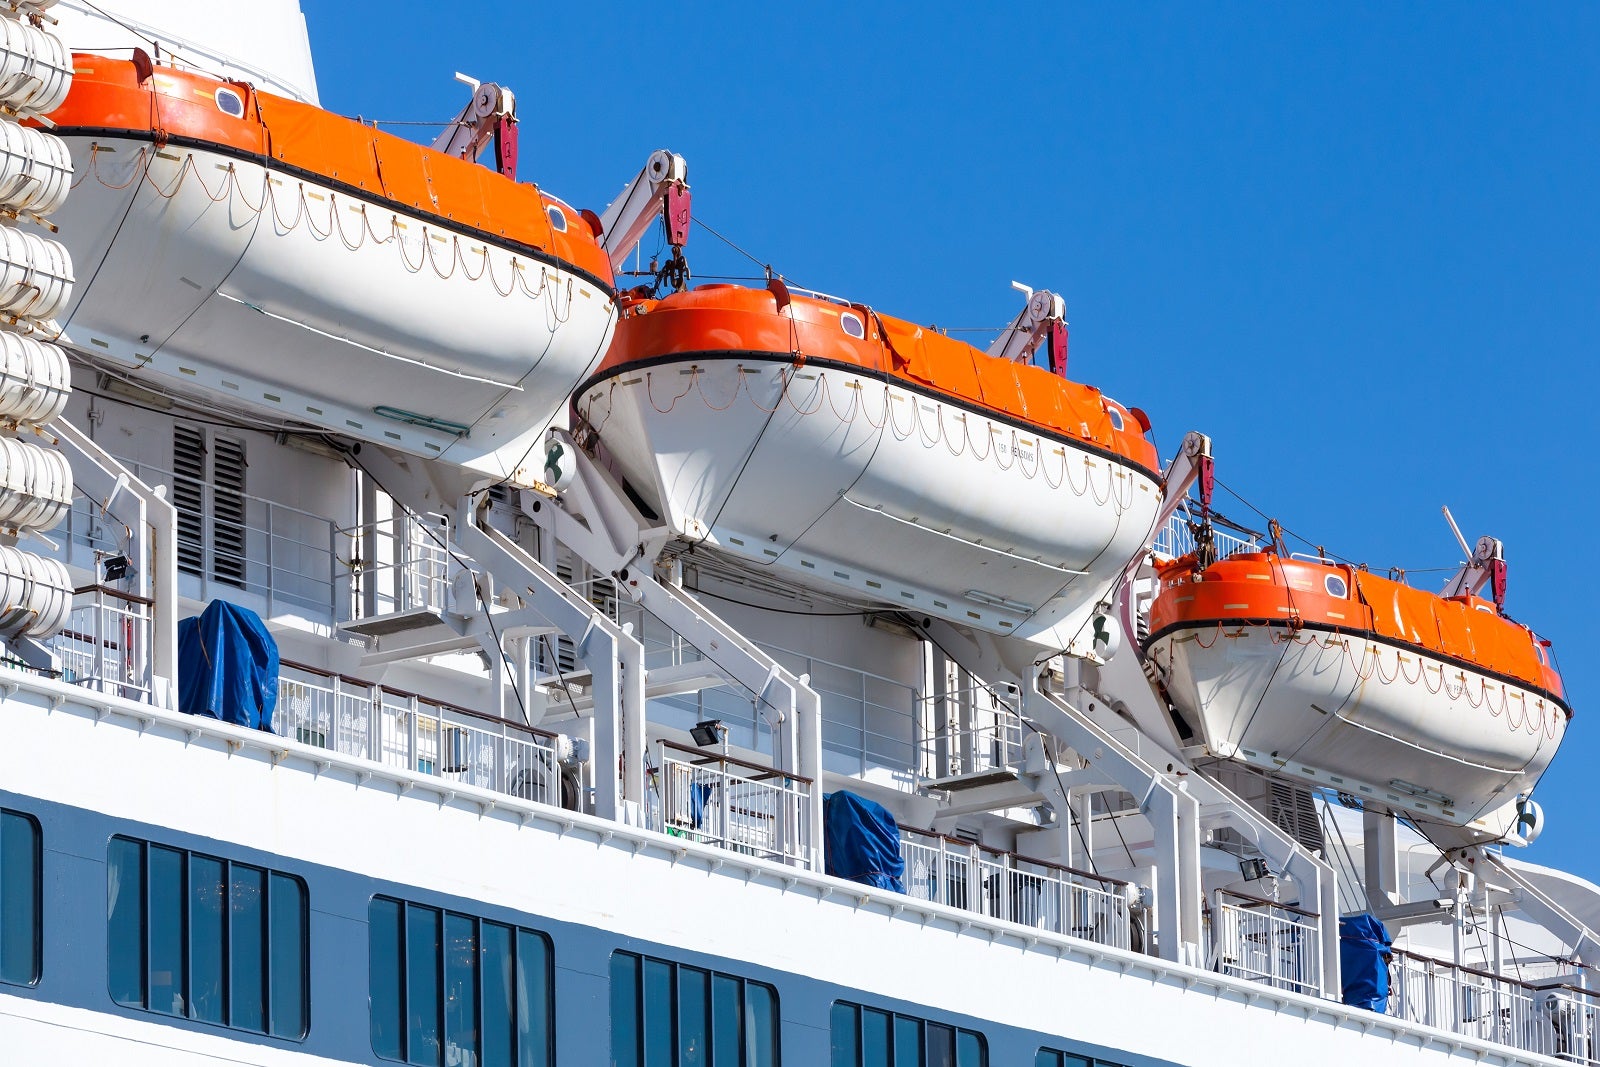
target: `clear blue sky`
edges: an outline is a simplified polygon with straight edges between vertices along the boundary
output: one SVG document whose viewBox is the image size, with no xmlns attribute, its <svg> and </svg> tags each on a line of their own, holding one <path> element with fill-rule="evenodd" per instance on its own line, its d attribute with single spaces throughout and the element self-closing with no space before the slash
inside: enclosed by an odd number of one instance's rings
<svg viewBox="0 0 1600 1067">
<path fill-rule="evenodd" d="M 1600 315 L 1600 5 L 988 5 L 976 3 L 557 5 L 511 0 L 462 6 L 305 0 L 324 106 L 381 120 L 447 120 L 465 99 L 454 70 L 514 88 L 522 121 L 522 176 L 577 205 L 600 209 L 658 146 L 688 157 L 697 217 L 795 281 L 941 327 L 1000 327 L 1019 306 L 1011 279 L 1064 293 L 1070 310 L 1072 375 L 1150 413 L 1164 458 L 1191 427 L 1212 435 L 1222 482 L 1294 531 L 1375 569 L 1453 567 L 1460 555 L 1438 510 L 1449 503 L 1470 541 L 1487 532 L 1503 539 L 1510 564 L 1509 612 L 1554 640 L 1577 716 L 1565 748 L 1538 791 L 1550 828 L 1526 857 L 1600 879 L 1590 768 L 1600 750 L 1595 621 L 1573 590 L 1574 557 L 1595 550 Z M 752 265 L 699 228 L 688 250 L 698 276 L 748 272 Z M 1224 492 L 1219 506 L 1243 521 L 1260 520 Z"/>
</svg>

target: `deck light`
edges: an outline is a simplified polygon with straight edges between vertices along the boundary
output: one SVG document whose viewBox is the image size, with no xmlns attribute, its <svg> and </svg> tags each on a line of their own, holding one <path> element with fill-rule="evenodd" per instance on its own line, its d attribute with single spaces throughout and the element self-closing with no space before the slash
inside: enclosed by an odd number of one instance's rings
<svg viewBox="0 0 1600 1067">
<path fill-rule="evenodd" d="M 690 731 L 695 744 L 701 747 L 706 747 L 718 744 L 727 735 L 727 726 L 722 720 L 712 719 L 698 722 Z"/>
</svg>

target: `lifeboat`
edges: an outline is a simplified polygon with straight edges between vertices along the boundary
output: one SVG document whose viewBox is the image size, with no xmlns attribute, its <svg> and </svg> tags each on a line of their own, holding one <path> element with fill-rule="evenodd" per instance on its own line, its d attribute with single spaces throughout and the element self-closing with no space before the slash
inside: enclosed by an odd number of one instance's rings
<svg viewBox="0 0 1600 1067">
<path fill-rule="evenodd" d="M 56 217 L 80 282 L 60 321 L 73 348 L 154 390 L 192 395 L 503 476 L 514 476 L 580 380 L 592 371 L 606 350 L 617 317 L 611 266 L 581 214 L 534 186 L 303 103 L 192 72 L 78 53 L 70 93 L 50 118 L 71 151 L 74 194 Z"/>
<path fill-rule="evenodd" d="M 883 605 L 1062 648 L 1151 535 L 1161 496 L 1156 454 L 1135 414 L 1091 388 L 1036 367 L 988 355 L 929 329 L 775 283 L 769 288 L 710 285 L 656 299 L 629 295 L 607 360 L 575 396 L 575 406 L 625 480 L 681 538 L 781 574 L 784 580 L 857 602 Z"/>
<path fill-rule="evenodd" d="M 1454 824 L 1501 832 L 1490 818 L 1503 820 L 1533 785 L 1557 751 L 1571 717 L 1547 644 L 1488 601 L 1473 595 L 1442 596 L 1332 561 L 1291 558 L 1269 551 L 1237 553 L 1201 569 L 1192 554 L 1161 565 L 1146 646 L 1176 708 L 1197 727 L 1210 752 L 1356 796 L 1367 804 Z"/>
</svg>

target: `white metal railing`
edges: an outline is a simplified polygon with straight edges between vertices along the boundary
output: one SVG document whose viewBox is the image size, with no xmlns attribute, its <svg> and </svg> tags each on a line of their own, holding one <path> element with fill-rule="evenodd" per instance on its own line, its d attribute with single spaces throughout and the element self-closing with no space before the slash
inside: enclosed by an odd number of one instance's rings
<svg viewBox="0 0 1600 1067">
<path fill-rule="evenodd" d="M 57 658 L 63 679 L 105 693 L 140 702 L 150 703 L 153 685 L 151 655 L 151 601 L 96 584 L 75 590 L 74 606 L 67 626 L 46 643 Z"/>
<path fill-rule="evenodd" d="M 1387 1015 L 1574 1063 L 1600 1065 L 1600 1005 L 1594 991 L 1570 985 L 1537 986 L 1468 967 L 1395 949 L 1390 966 L 1390 988 Z"/>
<path fill-rule="evenodd" d="M 181 582 L 196 582 L 195 599 L 239 599 L 240 591 L 261 598 L 256 603 L 268 618 L 288 609 L 332 621 L 335 583 L 334 523 L 328 518 L 275 501 L 242 493 L 228 493 L 228 505 L 219 515 L 216 488 L 195 478 L 184 478 L 185 492 L 198 494 L 199 510 L 181 512 L 177 542 Z M 126 552 L 123 532 L 103 516 L 97 502 L 78 495 L 55 539 L 59 544 L 53 555 L 65 562 L 94 571 L 102 558 Z M 173 473 L 153 466 L 123 460 L 129 471 L 147 485 L 173 487 L 177 480 Z"/>
<path fill-rule="evenodd" d="M 1531 1024 L 1531 1038 L 1528 1048 L 1559 1060 L 1595 1067 L 1600 1064 L 1600 1002 L 1595 991 L 1570 985 L 1541 988 L 1535 995 L 1535 1004 Z"/>
<path fill-rule="evenodd" d="M 272 725 L 274 732 L 312 746 L 551 805 L 561 804 L 560 769 L 555 737 L 524 726 L 484 716 L 412 694 L 320 672 L 298 665 L 281 666 L 278 702 Z"/>
<path fill-rule="evenodd" d="M 711 755 L 668 742 L 657 742 L 647 820 L 652 829 L 751 855 L 810 868 L 814 865 L 808 801 L 815 784 L 809 779 L 723 755 Z"/>
<path fill-rule="evenodd" d="M 1210 903 L 1206 950 L 1208 965 L 1214 970 L 1288 990 L 1319 996 L 1322 992 L 1321 931 L 1318 915 L 1303 909 L 1242 894 L 1218 891 Z"/>
<path fill-rule="evenodd" d="M 1177 558 L 1195 551 L 1196 546 L 1188 517 L 1181 511 L 1171 516 L 1157 533 L 1151 549 L 1158 558 Z M 1217 558 L 1226 558 L 1237 553 L 1259 551 L 1259 546 L 1254 538 L 1214 529 L 1213 534 Z"/>
<path fill-rule="evenodd" d="M 443 611 L 447 606 L 452 579 L 462 568 L 448 548 L 451 535 L 447 521 L 438 515 L 419 520 L 403 515 L 335 530 L 340 621 L 350 621 L 412 610 Z"/>
<path fill-rule="evenodd" d="M 918 745 L 921 777 L 930 779 L 1013 768 L 1022 762 L 1025 727 L 1021 714 L 1007 704 L 994 700 L 991 707 L 972 706 L 968 722 L 945 722 L 932 729 L 921 729 Z M 924 698 L 923 703 L 932 706 L 926 719 L 943 717 L 949 701 L 959 693 L 940 693 Z M 993 696 L 987 688 L 975 685 L 970 691 L 972 696 Z"/>
<path fill-rule="evenodd" d="M 909 896 L 1117 948 L 1131 949 L 1131 920 L 1125 882 L 935 834 L 902 828 L 901 851 L 905 864 L 904 884 Z"/>
<path fill-rule="evenodd" d="M 824 751 L 843 758 L 828 765 L 831 770 L 863 776 L 873 767 L 913 773 L 917 772 L 921 694 L 917 687 L 891 677 L 776 646 L 764 645 L 765 651 L 797 676 L 809 676 L 811 688 L 820 696 Z"/>
</svg>

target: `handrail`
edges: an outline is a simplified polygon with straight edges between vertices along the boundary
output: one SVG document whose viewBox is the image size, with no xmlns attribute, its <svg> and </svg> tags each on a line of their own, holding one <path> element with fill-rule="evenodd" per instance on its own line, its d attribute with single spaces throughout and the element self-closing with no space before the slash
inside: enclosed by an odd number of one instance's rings
<svg viewBox="0 0 1600 1067">
<path fill-rule="evenodd" d="M 293 660 L 281 659 L 279 665 L 331 680 L 336 680 L 352 685 L 381 690 L 386 693 L 404 699 L 413 699 L 427 703 L 444 710 L 478 720 L 503 726 L 549 740 L 557 740 L 560 735 L 523 723 L 495 716 L 433 697 L 350 676 Z"/>
<path fill-rule="evenodd" d="M 1222 889 L 1217 892 L 1223 896 L 1234 898 L 1243 901 L 1252 906 L 1264 906 L 1278 909 L 1314 919 L 1320 918 L 1320 913 L 1308 910 L 1300 907 L 1237 891 Z"/>
<path fill-rule="evenodd" d="M 99 593 L 125 602 L 143 606 L 154 606 L 155 599 L 119 590 L 103 584 L 92 584 L 75 588 L 73 592 L 75 596 L 92 593 Z"/>
<path fill-rule="evenodd" d="M 695 765 L 704 765 L 712 763 L 733 764 L 759 773 L 755 780 L 779 777 L 809 786 L 814 785 L 814 779 L 792 772 L 786 771 L 720 753 L 708 754 L 702 749 L 668 739 L 663 739 L 659 742 L 663 747 L 703 757 L 691 762 Z"/>
<path fill-rule="evenodd" d="M 1133 884 L 1126 880 L 1083 870 L 1046 860 L 1025 856 L 1010 850 L 999 849 L 969 840 L 909 826 L 899 826 L 902 832 L 940 840 L 964 847 L 976 848 L 980 851 L 996 857 L 1007 857 L 1013 860 L 1099 882 L 1103 885 L 1126 887 Z"/>
<path fill-rule="evenodd" d="M 1567 988 L 1590 995 L 1598 995 L 1596 990 L 1582 990 L 1577 987 L 1563 986 L 1539 986 L 1521 979 L 1500 975 L 1464 964 L 1460 964 L 1402 949 L 1394 948 L 1390 950 L 1392 955 L 1419 962 L 1447 968 L 1478 977 L 1519 987 L 1531 993 L 1557 988 Z"/>
</svg>

